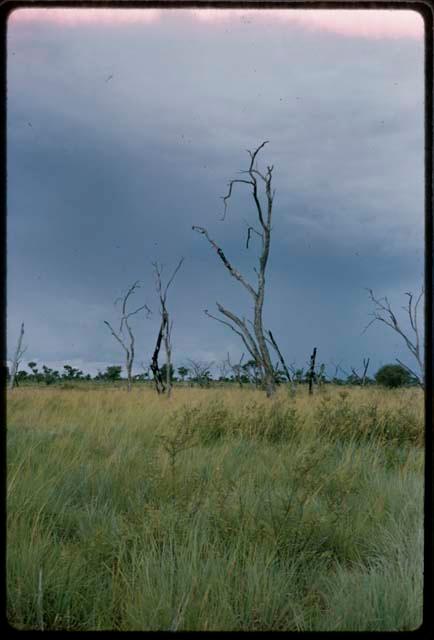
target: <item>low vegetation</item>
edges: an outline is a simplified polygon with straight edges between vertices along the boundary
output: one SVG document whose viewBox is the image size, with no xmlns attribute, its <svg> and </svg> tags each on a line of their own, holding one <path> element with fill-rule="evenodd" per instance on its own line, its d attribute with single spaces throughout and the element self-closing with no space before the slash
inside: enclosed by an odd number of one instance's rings
<svg viewBox="0 0 434 640">
<path fill-rule="evenodd" d="M 283 384 L 271 400 L 254 388 L 176 388 L 170 400 L 141 385 L 128 393 L 118 388 L 90 388 L 19 387 L 8 397 L 7 465 L 7 605 L 9 622 L 17 628 L 80 630 L 411 630 L 421 625 L 423 553 L 423 392 L 416 388 L 392 390 L 375 387 L 325 387 L 310 398 L 304 386 L 293 396 Z"/>
</svg>

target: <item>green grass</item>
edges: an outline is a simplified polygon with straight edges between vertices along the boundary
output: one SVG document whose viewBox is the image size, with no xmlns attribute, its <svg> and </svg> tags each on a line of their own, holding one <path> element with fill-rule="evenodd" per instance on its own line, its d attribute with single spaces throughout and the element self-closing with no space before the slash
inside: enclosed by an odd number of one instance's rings
<svg viewBox="0 0 434 640">
<path fill-rule="evenodd" d="M 76 390 L 19 388 L 8 396 L 8 486 L 7 603 L 9 623 L 18 628 L 81 630 L 401 630 L 418 628 L 422 620 L 423 522 L 423 400 L 420 390 L 328 389 L 310 399 L 302 389 L 294 399 L 282 389 L 272 402 L 255 390 L 176 389 L 171 401 L 157 396 L 148 388 L 127 393 L 120 389 Z"/>
</svg>

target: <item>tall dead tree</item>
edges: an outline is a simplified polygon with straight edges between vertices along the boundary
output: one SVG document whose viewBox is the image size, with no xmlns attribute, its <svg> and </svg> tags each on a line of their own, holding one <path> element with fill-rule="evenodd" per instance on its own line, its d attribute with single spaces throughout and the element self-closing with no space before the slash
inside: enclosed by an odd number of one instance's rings
<svg viewBox="0 0 434 640">
<path fill-rule="evenodd" d="M 232 329 L 240 338 L 261 372 L 262 384 L 268 397 L 272 396 L 276 389 L 274 372 L 264 333 L 263 320 L 263 309 L 265 290 L 265 274 L 270 251 L 272 211 L 275 192 L 272 188 L 272 178 L 273 166 L 268 166 L 265 174 L 259 171 L 256 165 L 256 159 L 258 154 L 268 141 L 264 141 L 255 151 L 248 151 L 250 158 L 249 168 L 241 173 L 246 174 L 246 179 L 234 179 L 229 182 L 229 189 L 227 195 L 223 197 L 224 207 L 223 219 L 225 219 L 228 201 L 232 194 L 233 186 L 239 183 L 249 185 L 259 225 L 259 229 L 247 223 L 246 250 L 254 233 L 260 239 L 261 249 L 258 263 L 258 267 L 255 271 L 257 278 L 256 288 L 249 283 L 246 279 L 229 261 L 222 250 L 209 235 L 207 229 L 194 225 L 192 229 L 205 236 L 209 243 L 217 253 L 229 273 L 248 291 L 254 302 L 254 317 L 252 322 L 253 334 L 248 326 L 245 318 L 238 316 L 216 302 L 217 309 L 227 320 L 217 318 L 206 312 L 211 317 Z M 260 183 L 264 188 L 266 204 L 261 203 L 259 191 Z"/>
<path fill-rule="evenodd" d="M 309 395 L 313 395 L 313 384 L 315 377 L 315 364 L 317 349 L 316 346 L 313 350 L 310 360 L 310 365 L 308 374 L 309 384 Z"/>
<path fill-rule="evenodd" d="M 183 262 L 185 258 L 181 258 L 172 275 L 164 288 L 161 279 L 163 267 L 156 262 L 153 263 L 157 294 L 158 294 L 160 305 L 161 321 L 156 343 L 150 366 L 153 373 L 155 386 L 158 394 L 166 393 L 170 398 L 172 386 L 171 374 L 172 366 L 171 358 L 172 352 L 171 335 L 173 324 L 170 320 L 170 318 L 166 303 L 168 290 Z M 166 380 L 164 380 L 159 365 L 158 360 L 162 342 L 163 342 L 166 355 Z"/>
<path fill-rule="evenodd" d="M 19 365 L 25 352 L 27 348 L 22 346 L 22 342 L 24 334 L 24 321 L 21 325 L 17 346 L 12 364 L 9 383 L 9 389 L 12 390 L 16 383 L 16 377 Z"/>
<path fill-rule="evenodd" d="M 145 303 L 133 311 L 127 313 L 127 305 L 129 297 L 140 287 L 137 280 L 129 289 L 125 295 L 116 299 L 115 306 L 120 302 L 122 302 L 120 327 L 117 333 L 106 319 L 104 322 L 109 328 L 113 336 L 119 343 L 122 347 L 125 353 L 125 363 L 127 375 L 127 389 L 131 392 L 133 376 L 132 378 L 132 371 L 135 355 L 135 338 L 129 323 L 130 317 L 145 309 L 149 318 L 151 311 Z M 128 336 L 126 339 L 123 334 L 125 327 L 127 331 Z"/>
<path fill-rule="evenodd" d="M 369 365 L 370 360 L 369 358 L 365 359 L 364 357 L 363 362 L 363 374 L 360 376 L 355 368 L 351 367 L 351 371 L 352 373 L 353 379 L 357 381 L 361 386 L 365 386 L 367 376 L 367 372 Z"/>
<path fill-rule="evenodd" d="M 397 357 L 396 361 L 404 368 L 415 377 L 421 387 L 424 388 L 424 363 L 423 344 L 421 344 L 420 331 L 418 323 L 418 306 L 424 294 L 423 287 L 415 302 L 414 295 L 410 292 L 404 292 L 408 299 L 407 305 L 402 307 L 406 314 L 410 324 L 410 329 L 408 333 L 404 331 L 391 307 L 387 297 L 380 298 L 376 298 L 372 289 L 367 289 L 370 299 L 374 305 L 373 317 L 363 331 L 363 334 L 376 321 L 382 322 L 398 334 L 404 341 L 408 349 L 416 361 L 420 372 L 416 372 L 402 362 Z"/>
</svg>

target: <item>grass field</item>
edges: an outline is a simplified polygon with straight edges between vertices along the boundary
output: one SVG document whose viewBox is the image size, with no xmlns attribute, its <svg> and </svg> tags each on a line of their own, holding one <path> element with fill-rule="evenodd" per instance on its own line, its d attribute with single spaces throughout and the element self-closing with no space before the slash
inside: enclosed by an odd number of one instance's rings
<svg viewBox="0 0 434 640">
<path fill-rule="evenodd" d="M 16 388 L 7 398 L 7 605 L 9 622 L 17 628 L 86 630 L 410 630 L 422 624 L 424 397 L 419 389 L 388 391 L 375 388 L 327 388 L 310 399 L 302 388 L 293 399 L 282 387 L 275 400 L 267 400 L 261 392 L 248 389 L 175 389 L 172 399 L 159 397 L 150 389 L 135 389 L 129 394 L 121 389 Z"/>
</svg>

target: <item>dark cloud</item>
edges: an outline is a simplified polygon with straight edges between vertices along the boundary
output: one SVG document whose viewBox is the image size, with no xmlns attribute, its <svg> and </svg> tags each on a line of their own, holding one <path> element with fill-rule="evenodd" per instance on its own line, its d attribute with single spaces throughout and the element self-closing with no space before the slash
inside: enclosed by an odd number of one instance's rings
<svg viewBox="0 0 434 640">
<path fill-rule="evenodd" d="M 324 359 L 339 358 L 353 362 L 367 354 L 377 363 L 405 356 L 393 335 L 374 327 L 361 337 L 370 310 L 364 286 L 388 294 L 400 307 L 403 291 L 420 286 L 423 266 L 423 43 L 416 40 L 369 40 L 308 32 L 290 25 L 239 21 L 222 30 L 174 16 L 155 24 L 71 28 L 36 23 L 31 29 L 15 24 L 9 28 L 8 47 L 17 54 L 8 60 L 8 336 L 12 345 L 22 318 L 26 322 L 30 356 L 49 361 L 111 362 L 122 357 L 102 321 L 116 318 L 112 301 L 136 279 L 143 281 L 137 299 L 156 307 L 151 261 L 164 262 L 168 274 L 182 255 L 186 261 L 169 296 L 174 315 L 175 358 L 178 362 L 190 355 L 212 360 L 240 350 L 235 336 L 203 315 L 203 308 L 212 309 L 216 299 L 245 314 L 251 301 L 219 263 L 207 241 L 192 231 L 192 224 L 204 225 L 237 266 L 253 279 L 255 244 L 245 250 L 246 224 L 253 214 L 248 192 L 238 184 L 224 222 L 220 220 L 228 181 L 248 166 L 246 150 L 270 139 L 260 158 L 274 166 L 276 193 L 266 318 L 289 360 L 303 361 L 315 344 Z M 143 359 L 148 358 L 159 323 L 157 314 L 150 320 L 136 319 Z"/>
</svg>

